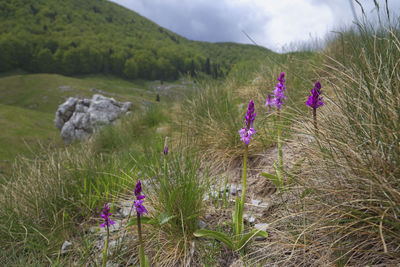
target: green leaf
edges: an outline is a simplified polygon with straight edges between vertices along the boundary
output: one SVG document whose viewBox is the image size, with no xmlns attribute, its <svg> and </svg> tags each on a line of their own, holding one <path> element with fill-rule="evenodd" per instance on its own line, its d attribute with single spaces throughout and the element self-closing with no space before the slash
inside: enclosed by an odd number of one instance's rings
<svg viewBox="0 0 400 267">
<path fill-rule="evenodd" d="M 146 254 L 145 256 L 145 267 L 150 267 L 150 266 L 149 260 Z"/>
<path fill-rule="evenodd" d="M 261 236 L 267 238 L 268 236 L 268 235 L 265 231 L 254 229 L 253 228 L 250 232 L 244 235 L 243 236 L 238 244 L 237 243 L 236 250 L 240 250 L 249 242 L 251 238 L 258 236 Z"/>
<path fill-rule="evenodd" d="M 261 175 L 270 180 L 275 186 L 275 187 L 280 188 L 282 187 L 282 183 L 280 179 L 276 176 L 269 173 L 263 173 L 265 172 L 261 173 Z"/>
<path fill-rule="evenodd" d="M 141 224 L 148 224 L 155 225 L 157 224 L 157 220 L 154 219 L 149 217 L 142 217 L 140 218 L 141 220 Z M 128 226 L 138 225 L 137 224 L 137 218 L 135 217 L 131 219 L 130 220 L 127 225 Z"/>
<path fill-rule="evenodd" d="M 234 249 L 234 245 L 233 245 L 232 241 L 229 236 L 224 233 L 219 232 L 210 230 L 202 229 L 200 229 L 194 232 L 194 236 L 199 237 L 203 237 L 213 239 L 215 239 L 221 242 L 222 242 L 228 246 L 232 249 Z"/>
<path fill-rule="evenodd" d="M 235 204 L 235 211 L 233 215 L 234 230 L 234 235 L 236 236 L 240 234 L 241 232 L 240 225 L 241 227 L 240 212 L 240 206 L 241 208 L 240 202 L 238 197 L 236 197 Z"/>
<path fill-rule="evenodd" d="M 158 223 L 160 226 L 163 225 L 172 219 L 176 217 L 176 215 L 167 216 L 169 215 L 165 213 L 161 213 L 158 217 Z"/>
</svg>

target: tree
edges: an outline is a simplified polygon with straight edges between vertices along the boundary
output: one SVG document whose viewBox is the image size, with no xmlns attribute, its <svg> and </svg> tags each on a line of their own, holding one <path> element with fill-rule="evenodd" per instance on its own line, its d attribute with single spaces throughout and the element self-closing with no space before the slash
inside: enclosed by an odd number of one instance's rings
<svg viewBox="0 0 400 267">
<path fill-rule="evenodd" d="M 208 76 L 209 75 L 211 74 L 210 63 L 210 59 L 207 57 L 205 65 L 205 72 Z"/>
<path fill-rule="evenodd" d="M 37 54 L 34 58 L 33 63 L 33 64 L 36 69 L 35 71 L 40 72 L 49 72 L 47 73 L 55 72 L 55 62 L 53 56 L 49 48 L 42 48 Z"/>
<path fill-rule="evenodd" d="M 134 79 L 137 78 L 138 74 L 138 66 L 136 61 L 134 58 L 130 58 L 125 62 L 124 73 L 126 77 L 130 79 Z"/>
</svg>

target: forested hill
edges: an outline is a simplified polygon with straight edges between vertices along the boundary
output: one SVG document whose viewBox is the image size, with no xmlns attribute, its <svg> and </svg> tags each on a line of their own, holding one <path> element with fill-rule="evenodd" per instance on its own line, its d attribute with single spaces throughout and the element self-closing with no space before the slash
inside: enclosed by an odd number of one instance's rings
<svg viewBox="0 0 400 267">
<path fill-rule="evenodd" d="M 32 72 L 62 73 L 68 75 L 95 73 L 112 74 L 128 78 L 157 79 L 176 79 L 180 73 L 192 73 L 202 72 L 215 76 L 213 77 L 226 75 L 234 64 L 241 61 L 263 58 L 272 51 L 265 48 L 248 45 L 229 43 L 212 43 L 191 41 L 172 32 L 156 24 L 134 12 L 111 2 L 103 0 L 0 0 L 0 73 L 18 68 Z"/>
</svg>

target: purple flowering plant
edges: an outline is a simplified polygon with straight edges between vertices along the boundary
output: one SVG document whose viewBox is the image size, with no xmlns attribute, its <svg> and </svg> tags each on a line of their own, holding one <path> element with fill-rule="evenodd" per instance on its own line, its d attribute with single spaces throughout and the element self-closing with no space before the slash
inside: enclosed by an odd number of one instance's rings
<svg viewBox="0 0 400 267">
<path fill-rule="evenodd" d="M 320 82 L 318 81 L 317 81 L 314 86 L 314 87 L 311 91 L 311 95 L 309 95 L 309 97 L 306 103 L 309 107 L 313 108 L 313 119 L 315 131 L 315 134 L 318 135 L 317 115 L 317 108 L 324 105 L 323 98 L 324 97 L 321 97 L 322 92 L 321 89 L 322 87 Z"/>
<path fill-rule="evenodd" d="M 268 113 L 270 113 L 270 109 L 273 105 L 274 103 L 272 97 L 272 95 L 270 94 L 268 94 L 268 97 L 267 97 L 265 105 L 268 109 Z"/>
<path fill-rule="evenodd" d="M 111 215 L 109 206 L 106 203 L 103 208 L 103 210 L 101 216 L 102 217 L 104 221 L 100 226 L 106 228 L 106 232 L 107 232 L 104 250 L 103 253 L 103 266 L 106 266 L 107 260 L 107 253 L 109 241 L 109 226 L 114 224 L 116 223 L 112 220 L 110 218 Z"/>
<path fill-rule="evenodd" d="M 315 110 L 319 107 L 323 105 L 324 105 L 323 98 L 321 95 L 322 91 L 321 90 L 321 84 L 318 80 L 315 84 L 313 89 L 311 90 L 311 94 L 308 99 L 306 103 L 307 105 Z"/>
<path fill-rule="evenodd" d="M 273 95 L 269 94 L 266 100 L 265 105 L 268 109 L 269 114 L 271 107 L 275 106 L 277 109 L 277 134 L 278 156 L 278 165 L 274 164 L 274 167 L 276 175 L 274 175 L 267 173 L 262 173 L 262 175 L 266 177 L 272 181 L 276 186 L 276 187 L 281 188 L 283 185 L 283 156 L 281 136 L 281 119 L 280 110 L 284 102 L 287 98 L 284 94 L 286 90 L 285 79 L 285 73 L 281 72 L 278 78 L 278 82 L 273 92 Z"/>
<path fill-rule="evenodd" d="M 134 202 L 134 206 L 138 214 L 138 216 L 143 214 L 144 213 L 148 214 L 147 210 L 146 209 L 143 204 L 144 200 L 143 200 L 146 196 L 141 194 L 142 190 L 142 188 L 140 180 L 139 179 L 136 185 L 134 193 L 135 193 L 136 199 Z"/>
<path fill-rule="evenodd" d="M 141 217 L 144 213 L 148 214 L 148 212 L 143 204 L 145 196 L 146 195 L 142 195 L 142 185 L 140 181 L 141 180 L 138 180 L 134 192 L 136 199 L 134 202 L 134 206 L 136 210 L 137 214 L 137 222 L 138 230 L 139 242 L 140 246 L 139 247 L 139 256 L 140 266 L 149 266 L 149 262 L 147 257 L 144 253 L 144 249 L 142 235 L 141 221 Z"/>
<path fill-rule="evenodd" d="M 110 217 L 112 214 L 111 212 L 110 214 L 110 209 L 106 203 L 103 208 L 103 210 L 101 216 L 104 220 L 104 222 L 99 226 L 102 227 L 107 227 L 107 228 L 111 225 L 115 224 L 115 222 L 110 219 Z"/>
<path fill-rule="evenodd" d="M 245 122 L 246 126 L 239 130 L 238 132 L 241 137 L 240 140 L 244 142 L 247 147 L 249 145 L 252 138 L 255 134 L 256 132 L 254 128 L 252 126 L 256 116 L 253 100 L 250 100 L 245 118 Z"/>
<path fill-rule="evenodd" d="M 272 95 L 270 93 L 268 96 L 266 101 L 265 106 L 268 107 L 268 114 L 270 111 L 270 107 L 274 106 L 277 108 L 278 112 L 284 103 L 284 101 L 287 97 L 284 94 L 286 90 L 285 81 L 285 73 L 281 72 L 279 77 L 278 79 L 279 83 L 277 83 L 275 88 L 273 92 L 273 99 L 271 99 Z"/>
<path fill-rule="evenodd" d="M 233 238 L 222 232 L 204 229 L 200 229 L 194 232 L 194 236 L 216 239 L 227 245 L 233 250 L 237 251 L 243 249 L 250 239 L 256 236 L 261 236 L 266 238 L 268 236 L 266 232 L 262 230 L 252 229 L 246 234 L 244 234 L 244 218 L 243 214 L 245 201 L 246 191 L 247 164 L 248 154 L 248 146 L 253 136 L 256 132 L 253 127 L 252 128 L 256 115 L 253 100 L 250 100 L 245 118 L 245 122 L 246 126 L 238 131 L 241 137 L 241 141 L 243 141 L 245 145 L 244 162 L 243 160 L 242 182 L 243 182 L 241 199 L 236 196 L 235 203 L 235 210 L 232 216 L 233 220 L 231 224 L 233 229 Z"/>
</svg>

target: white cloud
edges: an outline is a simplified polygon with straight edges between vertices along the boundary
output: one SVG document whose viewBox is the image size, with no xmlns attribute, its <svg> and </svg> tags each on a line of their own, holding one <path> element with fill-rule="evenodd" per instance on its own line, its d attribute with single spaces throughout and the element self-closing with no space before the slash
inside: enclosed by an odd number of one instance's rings
<svg viewBox="0 0 400 267">
<path fill-rule="evenodd" d="M 311 38 L 323 38 L 326 33 L 340 26 L 351 24 L 354 19 L 351 10 L 349 0 L 224 0 L 110 0 L 129 8 L 150 19 L 160 25 L 190 39 L 214 42 L 228 41 L 246 43 L 251 43 L 242 31 L 246 32 L 260 45 L 276 50 L 293 43 L 305 41 Z M 364 5 L 367 14 L 374 13 L 374 6 L 372 1 L 360 0 Z M 392 11 L 400 8 L 399 0 L 390 0 L 389 5 Z M 360 10 L 355 3 L 356 12 L 360 15 Z"/>
</svg>

